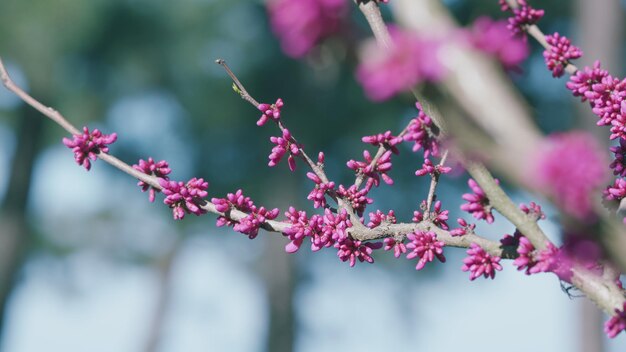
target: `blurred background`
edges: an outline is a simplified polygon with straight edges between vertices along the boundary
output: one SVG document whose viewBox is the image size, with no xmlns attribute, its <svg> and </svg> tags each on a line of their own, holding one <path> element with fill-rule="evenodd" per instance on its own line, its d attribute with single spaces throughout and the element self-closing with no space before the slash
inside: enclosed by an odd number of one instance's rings
<svg viewBox="0 0 626 352">
<path fill-rule="evenodd" d="M 378 251 L 375 265 L 358 264 L 353 268 L 338 260 L 334 250 L 311 253 L 305 245 L 296 255 L 284 253 L 285 238 L 263 232 L 253 241 L 234 231 L 214 227 L 215 216 L 191 217 L 175 222 L 159 196 L 153 205 L 128 176 L 98 160 L 89 173 L 76 165 L 69 150 L 61 142 L 65 132 L 4 89 L 0 89 L 0 348 L 2 352 L 61 351 L 371 351 L 384 350 L 457 351 L 624 351 L 626 336 L 607 341 L 601 332 L 605 318 L 585 299 L 567 296 L 554 275 L 524 276 L 507 261 L 495 280 L 469 282 L 467 273 L 460 272 L 464 250 L 446 249 L 447 263 L 415 272 L 415 263 Z M 274 128 L 255 126 L 259 113 L 231 90 L 231 81 L 214 59 L 224 57 L 253 96 L 264 103 L 284 99 L 283 120 L 311 155 L 324 150 L 328 175 L 339 183 L 350 182 L 351 174 L 344 162 L 362 157 L 361 137 L 390 129 L 397 132 L 417 113 L 411 96 L 403 95 L 381 104 L 368 101 L 354 78 L 359 43 L 371 34 L 360 13 L 351 6 L 339 32 L 297 60 L 285 55 L 271 29 L 263 1 L 196 0 L 172 1 L 138 0 L 2 0 L 0 7 L 0 53 L 15 81 L 43 103 L 56 108 L 77 126 L 86 125 L 119 135 L 110 152 L 131 164 L 148 156 L 171 163 L 172 179 L 183 180 L 196 176 L 210 181 L 209 196 L 221 197 L 240 188 L 264 207 L 313 209 L 306 197 L 312 186 L 301 164 L 294 175 L 283 164 L 271 169 L 266 166 Z M 626 1 L 612 0 L 547 1 L 540 4 L 547 12 L 541 28 L 566 33 L 585 50 L 585 65 L 599 57 L 615 76 L 624 76 L 624 16 Z M 532 107 L 532 116 L 544 133 L 591 127 L 595 120 L 563 88 L 565 80 L 552 80 L 536 43 L 530 43 L 532 53 L 517 72 L 507 73 Z M 394 209 L 400 221 L 408 221 L 427 192 L 427 182 L 413 175 L 422 162 L 406 152 L 394 164 L 395 187 L 382 186 L 371 193 L 376 202 L 369 211 Z M 442 2 L 462 26 L 485 14 L 504 19 L 495 0 L 448 0 Z M 438 196 L 456 220 L 468 176 L 459 174 L 443 179 Z M 477 228 L 492 240 L 515 229 L 496 214 L 496 224 Z M 540 201 L 549 215 L 542 226 L 557 243 L 560 235 L 554 209 Z M 535 196 L 509 187 L 516 203 L 537 200 Z M 392 20 L 392 12 L 384 8 L 386 18 Z"/>
</svg>

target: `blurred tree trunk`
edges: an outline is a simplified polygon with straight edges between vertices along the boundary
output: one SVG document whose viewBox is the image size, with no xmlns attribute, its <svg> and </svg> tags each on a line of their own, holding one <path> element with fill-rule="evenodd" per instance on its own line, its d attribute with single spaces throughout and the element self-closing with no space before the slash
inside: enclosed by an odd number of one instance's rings
<svg viewBox="0 0 626 352">
<path fill-rule="evenodd" d="M 1 207 L 2 212 L 0 216 L 0 338 L 5 329 L 7 308 L 9 300 L 21 267 L 26 257 L 31 238 L 30 225 L 26 215 L 28 198 L 31 185 L 32 171 L 35 159 L 40 149 L 43 130 L 44 118 L 37 112 L 28 106 L 23 106 L 20 111 L 16 139 L 17 143 L 12 162 L 7 192 Z"/>
<path fill-rule="evenodd" d="M 592 65 L 595 60 L 601 60 L 602 66 L 610 71 L 613 75 L 621 76 L 621 57 L 624 25 L 623 21 L 624 13 L 619 0 L 577 0 L 576 5 L 577 18 L 574 27 L 578 30 L 579 44 L 585 55 L 582 59 L 579 67 Z M 604 318 L 602 312 L 588 300 L 580 300 L 579 307 L 579 351 L 583 352 L 590 351 L 605 351 L 604 336 L 602 329 Z M 595 125 L 597 118 L 592 113 L 587 104 L 576 103 L 578 119 L 578 125 L 582 128 L 595 134 L 603 144 L 608 144 L 608 130 L 599 128 Z"/>
<path fill-rule="evenodd" d="M 266 351 L 271 352 L 289 352 L 294 350 L 295 332 L 295 322 L 293 302 L 293 295 L 295 284 L 294 256 L 286 253 L 284 248 L 286 241 L 277 240 L 274 236 L 266 238 L 264 244 L 265 248 L 261 263 L 262 276 L 264 279 L 268 297 L 269 311 L 269 318 Z M 281 209 L 287 209 L 286 204 L 292 204 L 296 203 L 293 196 L 296 192 L 296 186 L 292 178 L 281 180 L 281 187 L 277 194 L 273 194 L 272 198 L 281 200 Z M 274 189 L 269 186 L 265 189 Z"/>
</svg>

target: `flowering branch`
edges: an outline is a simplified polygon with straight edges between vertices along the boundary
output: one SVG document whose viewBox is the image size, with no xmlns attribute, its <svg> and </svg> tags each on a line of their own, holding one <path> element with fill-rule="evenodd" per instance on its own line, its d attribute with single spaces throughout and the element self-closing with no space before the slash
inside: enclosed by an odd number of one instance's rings
<svg viewBox="0 0 626 352">
<path fill-rule="evenodd" d="M 547 238 L 536 222 L 537 219 L 530 216 L 517 208 L 484 166 L 475 162 L 466 162 L 464 166 L 481 187 L 488 198 L 490 204 L 517 227 L 520 232 L 529 239 L 533 246 L 541 251 L 555 247 Z M 571 268 L 570 282 L 579 289 L 607 313 L 612 315 L 616 309 L 621 309 L 625 301 L 620 288 L 614 283 L 575 264 Z M 389 47 L 384 38 L 389 37 L 383 33 L 388 30 L 379 24 L 383 21 L 376 3 L 369 2 L 365 4 L 359 4 L 359 8 L 363 13 L 370 24 L 375 24 L 371 29 L 382 46 Z M 430 112 L 439 127 L 443 127 L 443 120 L 435 113 Z M 378 16 L 378 19 L 371 19 Z M 458 159 L 465 160 L 463 157 Z"/>
</svg>

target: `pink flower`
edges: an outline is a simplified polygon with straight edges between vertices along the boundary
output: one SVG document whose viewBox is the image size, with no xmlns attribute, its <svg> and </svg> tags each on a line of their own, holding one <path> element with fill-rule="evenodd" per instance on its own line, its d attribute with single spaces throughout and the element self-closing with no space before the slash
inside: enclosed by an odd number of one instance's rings
<svg viewBox="0 0 626 352">
<path fill-rule="evenodd" d="M 501 271 L 502 267 L 499 263 L 501 257 L 492 256 L 484 251 L 478 244 L 472 243 L 467 251 L 468 257 L 463 260 L 464 264 L 462 267 L 462 272 L 470 271 L 470 280 L 472 281 L 481 276 L 481 275 L 487 278 L 495 279 L 496 271 Z"/>
<path fill-rule="evenodd" d="M 163 192 L 166 197 L 164 200 L 164 204 L 168 205 L 173 211 L 174 220 L 183 219 L 186 213 L 188 214 L 192 213 L 196 215 L 206 214 L 206 210 L 200 207 L 205 203 L 204 197 L 206 197 L 209 193 L 205 191 L 208 187 L 208 182 L 206 182 L 202 179 L 193 178 L 186 183 L 186 184 L 182 182 L 170 181 L 163 179 L 159 179 L 159 183 L 163 189 Z"/>
<path fill-rule="evenodd" d="M 543 54 L 548 69 L 552 71 L 553 77 L 561 77 L 564 73 L 564 69 L 571 60 L 580 58 L 583 54 L 581 50 L 577 47 L 572 45 L 569 39 L 557 33 L 552 34 L 554 35 L 547 35 L 546 40 L 550 47 L 551 48 L 545 50 Z"/>
<path fill-rule="evenodd" d="M 519 236 L 518 240 L 519 244 L 517 250 L 519 256 L 514 260 L 513 265 L 520 271 L 526 269 L 526 274 L 528 275 L 532 274 L 531 269 L 535 266 L 536 262 L 533 258 L 533 253 L 535 248 L 532 244 L 527 238 L 523 236 Z"/>
<path fill-rule="evenodd" d="M 283 51 L 288 55 L 295 58 L 302 57 L 323 39 L 337 32 L 340 28 L 341 21 L 348 12 L 349 4 L 343 0 L 270 0 L 267 5 L 272 29 L 280 41 Z"/>
<path fill-rule="evenodd" d="M 384 239 L 384 249 L 385 251 L 392 250 L 393 248 L 395 258 L 399 258 L 402 254 L 406 253 L 407 249 L 405 244 L 400 240 L 397 240 L 393 238 L 389 237 Z"/>
<path fill-rule="evenodd" d="M 421 169 L 418 169 L 415 173 L 416 176 L 423 176 L 427 174 L 429 174 L 433 176 L 437 176 L 443 174 L 449 173 L 452 169 L 452 168 L 437 164 L 438 165 L 434 165 L 430 159 L 425 159 L 425 160 Z"/>
<path fill-rule="evenodd" d="M 305 238 L 311 236 L 314 229 L 311 228 L 305 211 L 298 211 L 291 206 L 285 214 L 288 219 L 287 221 L 292 225 L 283 232 L 288 237 L 291 242 L 286 245 L 285 248 L 286 252 L 291 253 L 295 253 L 300 247 Z"/>
<path fill-rule="evenodd" d="M 609 338 L 615 338 L 618 334 L 626 329 L 626 301 L 623 304 L 622 310 L 615 309 L 615 314 L 605 323 L 604 327 L 604 331 Z"/>
<path fill-rule="evenodd" d="M 599 95 L 593 91 L 593 85 L 600 83 L 603 79 L 609 75 L 608 71 L 601 69 L 601 65 L 600 61 L 595 61 L 593 68 L 586 67 L 582 70 L 578 70 L 575 74 L 571 76 L 569 81 L 566 83 L 566 87 L 577 97 L 581 97 L 581 101 L 584 102 L 588 100 L 593 104 L 593 100 L 597 99 Z"/>
<path fill-rule="evenodd" d="M 416 270 L 422 270 L 427 263 L 433 261 L 435 257 L 443 263 L 447 260 L 443 254 L 444 242 L 438 241 L 435 232 L 430 232 L 416 231 L 406 236 L 410 242 L 405 246 L 412 251 L 407 255 L 407 259 L 412 259 L 418 257 L 420 258 L 416 266 Z"/>
<path fill-rule="evenodd" d="M 619 202 L 626 197 L 626 179 L 617 178 L 612 186 L 607 187 L 607 189 L 603 191 L 603 195 L 606 201 L 615 201 Z"/>
<path fill-rule="evenodd" d="M 461 204 L 461 210 L 465 211 L 472 214 L 474 218 L 479 220 L 483 219 L 490 224 L 494 222 L 494 218 L 492 212 L 492 208 L 486 195 L 482 189 L 473 179 L 469 179 L 468 184 L 471 189 L 474 193 L 472 194 L 467 193 L 461 197 L 469 203 Z"/>
<path fill-rule="evenodd" d="M 372 263 L 375 261 L 371 256 L 373 250 L 382 248 L 382 243 L 379 242 L 375 243 L 364 243 L 360 241 L 347 238 L 342 240 L 338 247 L 338 251 L 337 254 L 341 261 L 345 262 L 349 260 L 350 267 L 354 267 L 357 259 L 360 262 L 365 262 Z"/>
<path fill-rule="evenodd" d="M 359 173 L 361 173 L 368 177 L 368 180 L 365 187 L 368 191 L 373 186 L 378 186 L 380 182 L 380 178 L 382 177 L 383 181 L 389 185 L 393 185 L 393 180 L 387 173 L 392 169 L 391 156 L 392 152 L 388 150 L 378 159 L 376 163 L 372 165 L 373 158 L 367 150 L 364 150 L 363 155 L 365 160 L 361 161 L 349 160 L 347 163 L 347 167 Z"/>
<path fill-rule="evenodd" d="M 233 193 L 228 193 L 226 198 L 212 198 L 211 201 L 215 206 L 218 211 L 225 213 L 232 208 L 234 208 L 246 213 L 248 213 L 256 209 L 253 201 L 248 197 L 244 196 L 242 190 L 240 189 Z M 225 225 L 230 226 L 234 226 L 236 222 L 227 217 L 223 216 L 219 216 L 217 219 L 216 226 L 221 227 Z"/>
<path fill-rule="evenodd" d="M 620 138 L 618 146 L 611 147 L 610 150 L 614 155 L 614 159 L 609 166 L 613 171 L 613 175 L 619 175 L 622 177 L 626 177 L 626 139 Z M 626 100 L 621 104 L 626 107 Z M 626 117 L 626 110 L 623 109 L 623 113 Z"/>
<path fill-rule="evenodd" d="M 346 200 L 359 216 L 361 216 L 369 204 L 373 203 L 373 200 L 367 196 L 369 190 L 366 188 L 359 190 L 358 191 L 356 186 L 352 185 L 347 189 L 342 185 L 340 185 L 337 191 L 338 195 Z"/>
<path fill-rule="evenodd" d="M 509 23 L 508 27 L 514 35 L 520 35 L 525 33 L 524 29 L 527 26 L 535 24 L 542 18 L 544 14 L 544 10 L 535 9 L 529 5 L 526 0 L 517 0 L 519 6 L 516 8 L 511 8 L 507 5 L 503 5 L 502 1 L 500 1 L 501 7 L 503 11 L 507 10 L 511 10 L 514 16 L 508 19 Z"/>
<path fill-rule="evenodd" d="M 390 150 L 395 154 L 399 154 L 399 150 L 395 146 L 403 141 L 402 137 L 393 136 L 390 130 L 376 135 L 362 137 L 362 142 L 370 144 L 376 146 L 381 146 L 386 148 Z"/>
<path fill-rule="evenodd" d="M 512 36 L 507 26 L 507 21 L 495 21 L 488 17 L 480 17 L 474 22 L 470 31 L 470 41 L 475 48 L 488 54 L 491 55 L 501 62 L 504 67 L 508 69 L 515 69 L 529 56 L 529 50 L 527 42 L 520 38 Z"/>
<path fill-rule="evenodd" d="M 73 135 L 72 140 L 63 137 L 63 142 L 67 147 L 72 149 L 74 153 L 74 157 L 77 164 L 82 165 L 85 169 L 89 171 L 91 167 L 91 161 L 95 161 L 97 159 L 97 155 L 101 152 L 107 153 L 109 149 L 107 145 L 114 143 L 117 139 L 117 134 L 113 133 L 108 135 L 101 133 L 98 129 L 94 129 L 90 134 L 88 127 L 84 126 L 82 134 Z"/>
<path fill-rule="evenodd" d="M 470 234 L 474 233 L 474 230 L 476 226 L 475 224 L 469 224 L 463 219 L 458 217 L 457 222 L 461 227 L 456 229 L 451 230 L 450 233 L 451 236 L 463 236 L 469 233 Z"/>
<path fill-rule="evenodd" d="M 533 164 L 530 168 L 530 180 L 534 182 L 536 187 L 552 197 L 559 207 L 569 214 L 580 219 L 588 218 L 593 213 L 591 197 L 596 190 L 600 188 L 605 180 L 605 168 L 608 163 L 603 151 L 592 135 L 584 132 L 571 132 L 549 136 L 535 151 Z"/>
<path fill-rule="evenodd" d="M 412 119 L 408 127 L 407 132 L 404 136 L 404 141 L 409 142 L 413 141 L 415 143 L 412 149 L 414 153 L 423 148 L 424 154 L 424 158 L 429 158 L 430 155 L 437 156 L 439 155 L 439 150 L 437 138 L 435 131 L 436 129 L 431 118 L 423 112 L 423 108 L 419 102 L 416 102 L 416 107 L 419 111 L 418 116 Z"/>
<path fill-rule="evenodd" d="M 528 205 L 522 204 L 519 207 L 524 213 L 530 215 L 534 218 L 537 220 L 535 221 L 546 219 L 546 215 L 545 214 L 542 210 L 541 206 L 535 203 L 536 202 L 532 202 Z"/>
<path fill-rule="evenodd" d="M 258 234 L 260 227 L 268 220 L 272 220 L 276 218 L 279 214 L 279 210 L 280 209 L 276 208 L 270 211 L 261 206 L 260 208 L 256 209 L 256 207 L 246 217 L 241 219 L 238 223 L 234 224 L 233 229 L 238 232 L 248 235 L 249 239 L 254 239 Z"/>
<path fill-rule="evenodd" d="M 368 98 L 374 101 L 382 101 L 388 99 L 396 94 L 407 90 L 427 80 L 433 81 L 440 79 L 443 73 L 443 69 L 438 60 L 437 56 L 439 48 L 435 42 L 422 38 L 411 32 L 402 30 L 392 27 L 390 31 L 393 45 L 389 48 L 382 49 L 373 38 L 365 45 L 361 55 L 361 62 L 356 71 L 356 78 L 363 87 Z"/>
<path fill-rule="evenodd" d="M 548 241 L 546 249 L 540 252 L 535 255 L 535 265 L 528 268 L 527 273 L 533 274 L 541 272 L 553 272 L 562 280 L 567 282 L 571 281 L 572 274 L 571 270 L 572 266 L 571 260 L 558 248 Z"/>
<path fill-rule="evenodd" d="M 169 180 L 169 177 L 167 176 L 171 171 L 167 162 L 163 160 L 155 163 L 153 158 L 149 157 L 147 162 L 140 158 L 139 163 L 131 166 L 136 170 L 152 176 L 166 180 Z M 140 180 L 137 185 L 142 187 L 142 192 L 149 190 L 149 201 L 154 203 L 155 197 L 155 193 L 161 191 Z"/>
<path fill-rule="evenodd" d="M 256 124 L 259 126 L 263 126 L 269 119 L 271 119 L 277 122 L 280 120 L 281 110 L 284 104 L 280 97 L 274 104 L 267 104 L 265 103 L 259 104 L 258 109 L 263 112 L 263 113 L 259 119 Z"/>
<path fill-rule="evenodd" d="M 274 136 L 270 137 L 270 141 L 275 144 L 269 156 L 269 160 L 268 166 L 272 167 L 277 165 L 281 160 L 286 153 L 289 152 L 288 163 L 289 168 L 291 171 L 295 171 L 295 162 L 294 155 L 299 155 L 300 151 L 299 147 L 293 140 L 289 131 L 286 128 L 282 130 L 282 137 L 276 137 Z"/>
<path fill-rule="evenodd" d="M 326 198 L 326 194 L 334 189 L 335 185 L 335 182 L 322 183 L 321 179 L 318 176 L 311 172 L 307 172 L 307 177 L 312 180 L 316 183 L 313 189 L 306 198 L 314 202 L 314 208 L 325 207 L 327 206 Z"/>
<path fill-rule="evenodd" d="M 369 213 L 370 220 L 366 226 L 370 228 L 374 228 L 379 226 L 384 223 L 389 224 L 395 224 L 397 220 L 395 214 L 393 210 L 391 210 L 386 214 L 378 210 L 374 213 Z"/>
</svg>

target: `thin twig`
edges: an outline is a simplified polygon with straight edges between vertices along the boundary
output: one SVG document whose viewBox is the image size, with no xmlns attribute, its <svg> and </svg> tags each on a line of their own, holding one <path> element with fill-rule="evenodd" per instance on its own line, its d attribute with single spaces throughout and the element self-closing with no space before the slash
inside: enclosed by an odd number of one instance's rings
<svg viewBox="0 0 626 352">
<path fill-rule="evenodd" d="M 236 76 L 231 70 L 224 59 L 217 59 L 215 62 L 223 67 L 236 85 L 242 98 L 247 101 L 251 103 L 254 107 L 258 108 L 259 104 L 247 91 L 243 85 Z"/>
</svg>

